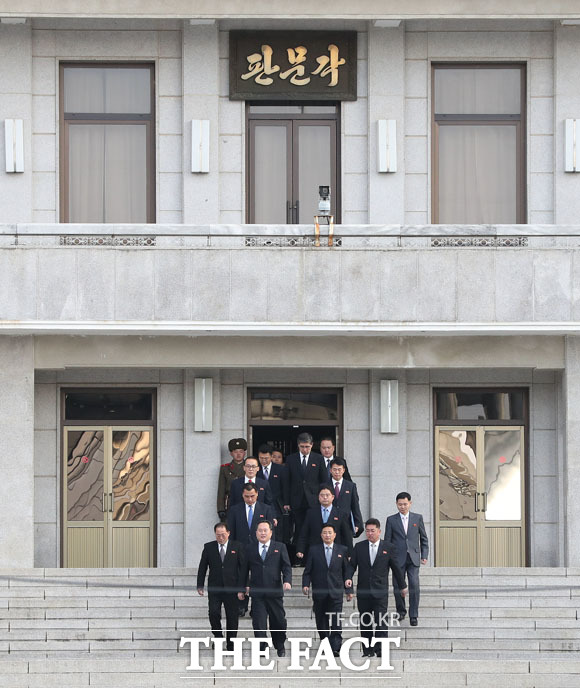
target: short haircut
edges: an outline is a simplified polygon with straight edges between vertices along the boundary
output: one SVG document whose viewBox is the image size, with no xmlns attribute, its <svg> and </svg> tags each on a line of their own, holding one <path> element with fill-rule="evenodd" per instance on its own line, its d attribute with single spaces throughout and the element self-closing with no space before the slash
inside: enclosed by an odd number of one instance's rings
<svg viewBox="0 0 580 688">
<path fill-rule="evenodd" d="M 334 447 L 336 442 L 334 438 L 330 436 L 324 436 L 320 441 L 320 443 L 324 441 L 329 441 L 331 442 Z"/>
<path fill-rule="evenodd" d="M 243 492 L 256 491 L 257 493 L 257 488 L 255 484 L 251 482 L 246 482 L 243 487 L 242 490 Z"/>
<path fill-rule="evenodd" d="M 313 438 L 311 434 L 306 432 L 302 433 L 300 433 L 297 438 L 297 442 L 298 444 L 303 443 L 313 444 Z"/>
<path fill-rule="evenodd" d="M 257 458 L 253 456 L 248 456 L 244 461 L 244 466 L 247 462 L 247 461 L 252 459 L 257 462 L 257 466 L 259 467 L 259 462 Z"/>
<path fill-rule="evenodd" d="M 370 526 L 375 526 L 380 530 L 381 525 L 379 520 L 375 518 L 369 518 L 365 523 L 365 527 Z"/>
<path fill-rule="evenodd" d="M 344 459 L 340 457 L 335 457 L 330 461 L 330 466 L 336 465 L 344 467 L 346 470 L 346 463 Z"/>
<path fill-rule="evenodd" d="M 216 532 L 218 528 L 222 527 L 226 529 L 227 532 L 230 532 L 229 528 L 227 524 L 228 523 L 222 522 L 221 521 L 214 524 L 214 533 Z"/>
<path fill-rule="evenodd" d="M 271 521 L 267 519 L 261 519 L 257 524 L 256 529 L 262 524 L 267 524 L 272 532 L 273 532 L 274 527 L 272 521 Z"/>
<path fill-rule="evenodd" d="M 396 501 L 398 501 L 401 499 L 406 499 L 410 501 L 411 501 L 411 496 L 408 492 L 404 491 L 399 493 L 398 493 L 396 497 Z"/>
<path fill-rule="evenodd" d="M 258 449 L 258 453 L 266 454 L 270 454 L 271 455 L 273 451 L 273 447 L 271 445 L 267 444 L 261 444 Z"/>
<path fill-rule="evenodd" d="M 318 494 L 324 490 L 327 490 L 331 492 L 332 496 L 334 496 L 334 492 L 332 486 L 329 484 L 321 484 L 319 487 Z"/>
<path fill-rule="evenodd" d="M 321 532 L 326 528 L 331 528 L 336 534 L 336 528 L 334 524 L 330 523 L 326 523 L 322 525 Z"/>
</svg>

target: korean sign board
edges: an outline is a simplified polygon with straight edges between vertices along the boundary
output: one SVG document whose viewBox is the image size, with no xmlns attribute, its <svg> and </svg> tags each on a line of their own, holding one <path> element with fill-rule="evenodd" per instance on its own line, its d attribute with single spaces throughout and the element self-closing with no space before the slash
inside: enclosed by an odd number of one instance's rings
<svg viewBox="0 0 580 688">
<path fill-rule="evenodd" d="M 231 31 L 230 36 L 230 100 L 241 100 L 356 100 L 357 32 L 279 31 Z"/>
</svg>

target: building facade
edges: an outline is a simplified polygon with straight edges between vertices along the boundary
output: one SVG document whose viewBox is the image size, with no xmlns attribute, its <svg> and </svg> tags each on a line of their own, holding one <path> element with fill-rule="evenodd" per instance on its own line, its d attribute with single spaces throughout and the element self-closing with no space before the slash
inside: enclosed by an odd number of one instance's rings
<svg viewBox="0 0 580 688">
<path fill-rule="evenodd" d="M 289 452 L 300 430 L 334 437 L 359 488 L 363 515 L 383 519 L 395 510 L 395 493 L 407 488 L 429 529 L 435 566 L 580 566 L 580 506 L 575 496 L 580 480 L 580 175 L 576 174 L 576 123 L 580 142 L 580 14 L 576 2 L 559 2 L 541 15 L 524 1 L 481 2 L 468 14 L 449 3 L 398 2 L 322 3 L 319 9 L 298 1 L 291 13 L 274 3 L 219 3 L 143 2 L 137 11 L 112 2 L 0 2 L 0 113 L 5 132 L 0 148 L 7 170 L 0 175 L 0 509 L 5 527 L 0 543 L 2 567 L 62 567 L 193 566 L 215 520 L 217 477 L 230 437 L 248 437 L 250 452 L 266 440 Z M 333 224 L 314 232 L 320 186 L 330 186 Z"/>
</svg>

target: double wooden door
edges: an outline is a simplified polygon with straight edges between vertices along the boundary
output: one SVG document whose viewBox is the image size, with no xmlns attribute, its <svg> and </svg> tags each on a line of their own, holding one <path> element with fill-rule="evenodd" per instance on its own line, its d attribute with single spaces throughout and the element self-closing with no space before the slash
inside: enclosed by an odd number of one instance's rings
<svg viewBox="0 0 580 688">
<path fill-rule="evenodd" d="M 488 567 L 514 567 L 525 566 L 524 428 L 520 426 L 472 426 L 448 427 L 438 426 L 435 431 L 436 561 L 437 566 Z"/>
<path fill-rule="evenodd" d="M 154 528 L 152 427 L 144 426 L 121 427 L 109 426 L 75 427 L 64 427 L 63 552 L 63 566 L 79 568 L 92 567 L 153 567 L 153 534 Z"/>
</svg>

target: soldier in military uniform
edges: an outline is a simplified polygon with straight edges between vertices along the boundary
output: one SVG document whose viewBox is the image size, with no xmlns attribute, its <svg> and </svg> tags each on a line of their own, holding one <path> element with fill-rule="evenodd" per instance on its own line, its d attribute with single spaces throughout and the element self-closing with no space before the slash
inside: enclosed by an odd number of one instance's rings
<svg viewBox="0 0 580 688">
<path fill-rule="evenodd" d="M 247 447 L 247 441 L 243 438 L 234 438 L 229 441 L 228 446 L 232 461 L 221 465 L 219 473 L 217 500 L 217 510 L 218 516 L 221 521 L 225 521 L 226 515 L 229 505 L 229 498 L 230 488 L 232 481 L 244 475 L 243 465 Z"/>
</svg>

